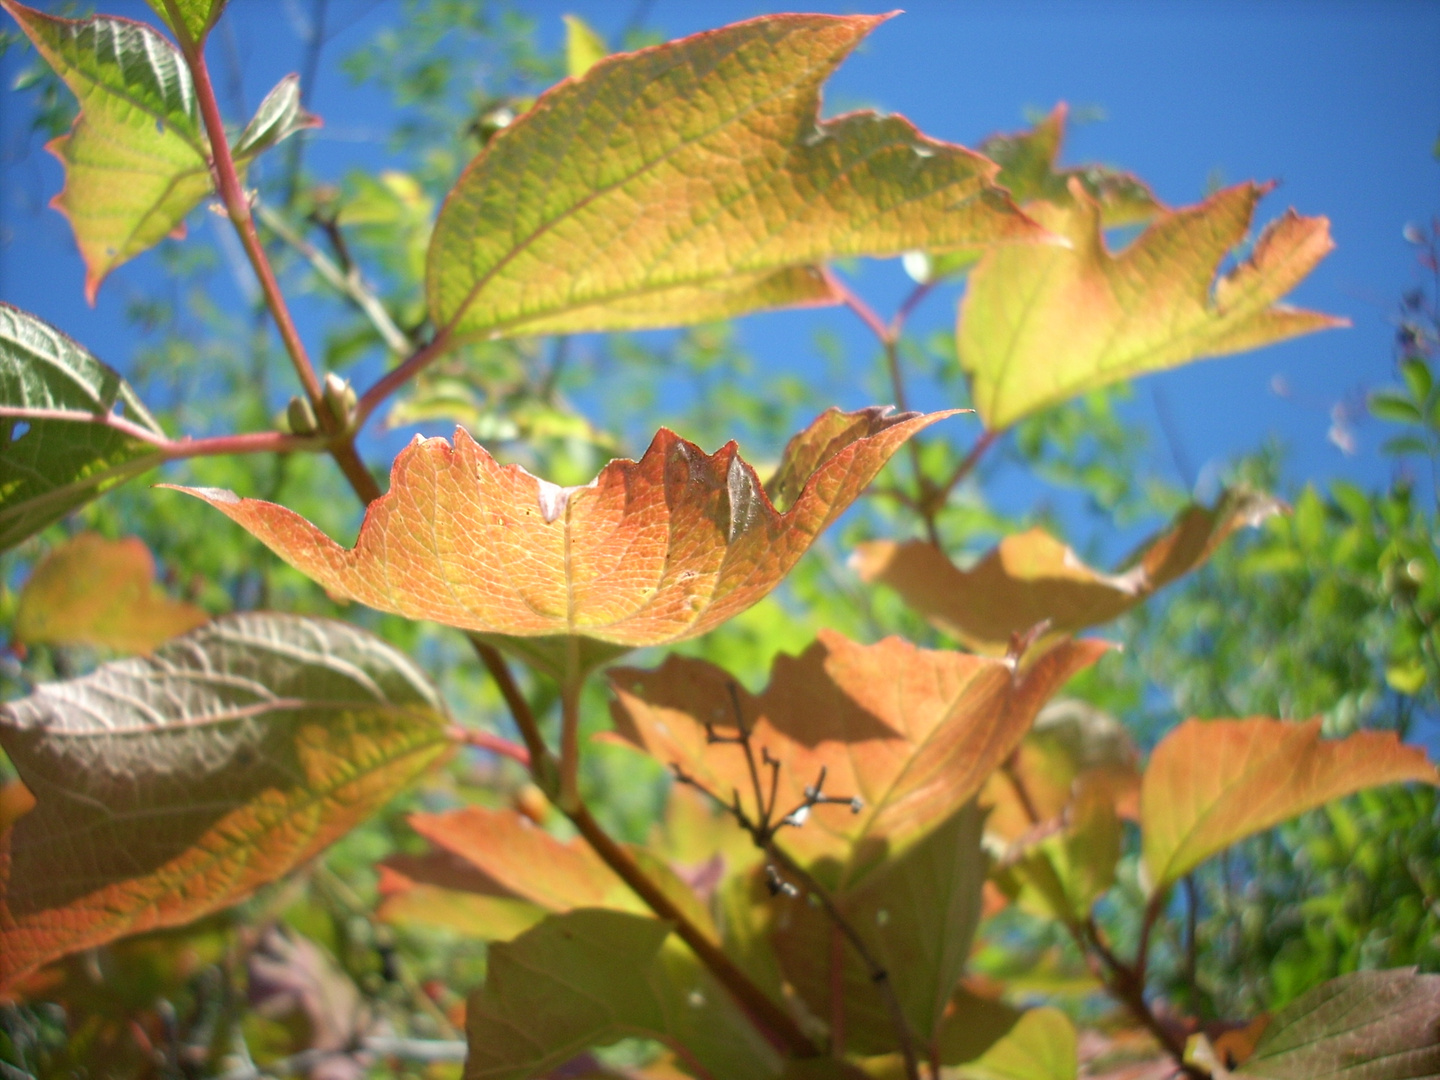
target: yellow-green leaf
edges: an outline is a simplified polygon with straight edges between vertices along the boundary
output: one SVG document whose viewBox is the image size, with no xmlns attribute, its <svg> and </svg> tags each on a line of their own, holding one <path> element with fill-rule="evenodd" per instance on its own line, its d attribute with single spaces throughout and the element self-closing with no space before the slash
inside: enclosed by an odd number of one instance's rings
<svg viewBox="0 0 1440 1080">
<path fill-rule="evenodd" d="M 56 957 L 148 929 L 180 925 L 243 898 L 313 856 L 359 823 L 448 750 L 445 710 L 438 693 L 414 663 L 372 635 L 344 623 L 276 614 L 249 614 L 224 617 L 141 658 L 107 664 L 80 680 L 42 685 L 29 697 L 0 706 L 0 743 L 37 801 L 0 839 L 0 989 Z"/>
<path fill-rule="evenodd" d="M 1058 166 L 1069 108 L 1062 102 L 1028 131 L 991 135 L 978 146 L 979 151 L 1001 166 L 995 182 L 1006 188 L 1022 208 L 1038 199 L 1066 206 L 1072 201 L 1068 185 L 1073 177 L 1100 206 L 1102 227 L 1109 228 L 1147 221 L 1164 208 L 1145 183 L 1133 175 L 1094 163 L 1065 169 Z M 969 268 L 984 254 L 983 249 L 964 249 L 930 256 L 928 280 L 951 275 Z"/>
<path fill-rule="evenodd" d="M 1223 848 L 1332 800 L 1375 785 L 1408 781 L 1440 784 L 1440 777 L 1420 747 L 1402 745 L 1394 733 L 1365 731 L 1336 740 L 1321 739 L 1319 719 L 1299 723 L 1254 717 L 1242 720 L 1186 720 L 1158 744 L 1142 778 L 1141 815 L 1144 866 L 1153 892 L 1164 889 Z"/>
<path fill-rule="evenodd" d="M 702 322 L 778 305 L 835 302 L 834 290 L 818 265 L 823 259 L 1048 238 L 992 183 L 996 166 L 965 148 L 925 138 L 903 118 L 856 112 L 824 122 L 818 119 L 820 84 L 883 17 L 776 14 L 638 52 L 606 57 L 579 80 L 568 80 L 547 92 L 530 112 L 502 130 L 465 171 L 440 212 L 428 258 L 427 295 L 433 323 L 454 340 L 502 334 L 605 330 Z"/>
<path fill-rule="evenodd" d="M 567 14 L 562 17 L 566 28 L 566 53 L 567 73 L 571 78 L 578 79 L 585 75 L 594 65 L 609 54 L 608 46 L 602 37 L 579 15 Z"/>
<path fill-rule="evenodd" d="M 1236 352 L 1348 322 L 1318 313 L 1294 309 L 1278 302 L 1332 249 L 1327 220 L 1287 213 L 1262 232 L 1247 260 L 1216 280 L 1218 266 L 1247 233 L 1256 203 L 1268 188 L 1249 183 L 1223 190 L 1200 204 L 1162 213 L 1123 251 L 1112 255 L 1103 239 L 1101 207 L 1076 178 L 1070 180 L 1071 205 L 1037 202 L 1026 209 L 1042 226 L 1070 240 L 1070 248 L 1028 245 L 991 249 L 972 272 L 956 330 L 960 364 L 971 378 L 973 401 L 989 429 L 1004 428 L 1030 413 L 1110 383 L 1206 357 Z"/>
<path fill-rule="evenodd" d="M 1070 634 L 1114 619 L 1207 560 L 1232 532 L 1242 526 L 1256 526 L 1281 509 L 1281 504 L 1266 495 L 1230 491 L 1211 509 L 1191 505 L 1165 530 L 1149 539 L 1112 574 L 1101 573 L 1088 566 L 1067 546 L 1039 528 L 1006 538 L 969 570 L 960 569 L 935 545 L 921 541 L 877 541 L 859 545 L 851 561 L 864 581 L 883 583 L 895 589 L 907 604 L 938 628 L 978 651 L 996 655 L 1005 654 L 1014 635 L 1021 634 L 1046 621 L 1048 634 Z"/>
<path fill-rule="evenodd" d="M 191 42 L 201 44 L 225 7 L 227 0 L 146 0 L 151 8 L 178 34 L 188 37 Z"/>
<path fill-rule="evenodd" d="M 113 541 L 87 531 L 51 550 L 38 564 L 20 593 L 13 637 L 27 644 L 88 644 L 104 646 L 125 653 L 147 653 L 165 640 L 201 626 L 210 616 L 197 606 L 171 599 L 155 584 L 155 561 L 142 541 L 134 537 Z"/>
<path fill-rule="evenodd" d="M 1058 1009 L 1049 1006 L 1025 1011 L 1010 1031 L 977 1059 L 958 1068 L 957 1075 L 965 1080 L 1074 1080 L 1078 1073 L 1078 1041 L 1075 1029 L 1069 1018 Z"/>
</svg>

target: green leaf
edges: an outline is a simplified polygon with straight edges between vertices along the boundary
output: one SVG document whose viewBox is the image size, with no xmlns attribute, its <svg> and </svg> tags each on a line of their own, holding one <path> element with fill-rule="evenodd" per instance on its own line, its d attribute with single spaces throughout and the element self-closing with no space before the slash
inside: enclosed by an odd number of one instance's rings
<svg viewBox="0 0 1440 1080">
<path fill-rule="evenodd" d="M 601 61 L 580 81 L 569 80 L 548 91 L 530 112 L 504 129 L 468 167 L 439 213 L 428 258 L 427 294 L 432 320 L 453 343 L 480 337 L 691 324 L 779 305 L 836 302 L 837 295 L 817 264 L 828 257 L 898 254 L 920 246 L 938 250 L 1013 240 L 1047 239 L 992 183 L 996 166 L 970 150 L 926 138 L 904 119 L 859 112 L 819 122 L 819 85 L 882 18 L 778 14 Z"/>
<path fill-rule="evenodd" d="M 254 115 L 233 146 L 232 151 L 237 167 L 242 168 L 258 154 L 300 131 L 320 126 L 321 120 L 303 109 L 298 75 L 291 74 L 283 78 L 262 101 Z"/>
<path fill-rule="evenodd" d="M 1218 266 L 1247 233 L 1255 205 L 1268 188 L 1249 183 L 1221 191 L 1200 204 L 1162 213 L 1124 250 L 1112 254 L 1103 239 L 1103 211 L 1077 178 L 1070 179 L 1071 206 L 1039 201 L 1027 209 L 1044 227 L 1069 239 L 1070 247 L 1022 245 L 991 249 L 972 271 L 956 334 L 960 363 L 971 379 L 974 402 L 988 428 L 1002 429 L 1032 412 L 1126 378 L 1181 365 L 1202 357 L 1233 353 L 1348 322 L 1278 303 L 1332 248 L 1327 220 L 1286 213 L 1260 235 L 1249 258 L 1217 279 Z"/>
<path fill-rule="evenodd" d="M 1419 454 L 1426 455 L 1430 453 L 1430 447 L 1423 437 L 1412 435 L 1403 435 L 1386 440 L 1381 447 L 1381 453 L 1397 456 L 1412 454 Z"/>
<path fill-rule="evenodd" d="M 1271 1080 L 1411 1080 L 1440 1077 L 1440 975 L 1416 973 L 1414 968 L 1356 972 L 1325 982 L 1275 1014 L 1258 1043 L 1254 1055 L 1233 1075 Z"/>
<path fill-rule="evenodd" d="M 1078 1073 L 1078 1041 L 1074 1026 L 1064 1013 L 1052 1006 L 1025 1011 L 1010 1031 L 980 1057 L 956 1070 L 958 1076 L 966 1080 L 1074 1080 Z"/>
<path fill-rule="evenodd" d="M 510 942 L 490 947 L 486 985 L 468 999 L 466 1024 L 469 1049 L 465 1080 L 522 1080 L 544 1074 L 587 1049 L 635 1036 L 661 1041 L 713 1080 L 759 1080 L 780 1075 L 781 1061 L 725 991 L 669 931 L 669 926 L 652 918 L 612 911 L 588 909 L 550 917 Z"/>
<path fill-rule="evenodd" d="M 577 15 L 567 14 L 563 16 L 566 29 L 566 52 L 567 74 L 574 79 L 580 79 L 592 67 L 609 54 L 609 48 L 604 40 L 587 22 Z"/>
<path fill-rule="evenodd" d="M 936 1036 L 969 954 L 982 909 L 981 892 L 990 863 L 980 848 L 984 813 L 972 801 L 901 856 L 884 862 L 855 888 L 834 894 L 833 899 L 889 974 L 889 981 L 912 1031 L 926 1044 Z M 848 943 L 843 944 L 843 978 L 839 1000 L 831 1000 L 835 986 L 831 969 L 835 926 L 824 912 L 803 898 L 775 900 L 773 942 L 787 979 L 814 1015 L 832 1018 L 843 1015 L 844 1050 L 868 1055 L 888 1053 L 899 1049 L 890 1015 L 868 972 Z"/>
<path fill-rule="evenodd" d="M 42 686 L 29 697 L 0 707 L 0 743 L 38 803 L 0 841 L 0 987 L 58 956 L 144 930 L 180 925 L 241 899 L 339 839 L 446 752 L 445 710 L 438 693 L 415 664 L 377 638 L 346 623 L 274 614 L 230 615 L 162 647 L 149 657 L 107 664 L 85 678 Z"/>
<path fill-rule="evenodd" d="M 180 53 L 157 30 L 129 20 L 108 17 L 74 20 L 52 17 L 9 0 L 0 0 L 42 55 L 78 98 L 82 109 L 71 132 L 52 141 L 48 148 L 64 163 L 67 185 L 52 203 L 69 218 L 86 267 L 86 297 L 92 305 L 102 280 L 117 266 L 149 248 L 171 233 L 211 190 L 206 141 L 189 72 Z"/>
<path fill-rule="evenodd" d="M 157 0 L 146 0 L 150 7 L 179 35 L 188 37 L 192 43 L 201 44 L 217 20 L 228 0 Z M 179 15 L 178 21 L 172 17 L 171 8 Z"/>
<path fill-rule="evenodd" d="M 167 438 L 129 385 L 116 373 L 62 333 L 33 316 L 0 301 L 0 550 L 8 549 L 113 486 L 154 467 L 164 459 L 159 447 Z"/>
<path fill-rule="evenodd" d="M 1433 376 L 1427 363 L 1420 357 L 1413 356 L 1404 360 L 1401 365 L 1401 373 L 1415 402 L 1422 405 L 1428 400 L 1433 386 Z"/>
<path fill-rule="evenodd" d="M 1416 404 L 1402 392 L 1395 390 L 1380 390 L 1372 393 L 1369 398 L 1369 408 L 1372 415 L 1379 419 L 1397 423 L 1412 424 L 1422 423 L 1422 414 Z"/>
</svg>

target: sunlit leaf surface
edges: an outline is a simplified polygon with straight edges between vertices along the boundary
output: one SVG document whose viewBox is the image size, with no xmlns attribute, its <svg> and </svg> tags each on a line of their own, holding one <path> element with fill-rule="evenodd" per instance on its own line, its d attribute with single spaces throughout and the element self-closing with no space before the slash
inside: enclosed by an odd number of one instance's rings
<svg viewBox="0 0 1440 1080">
<path fill-rule="evenodd" d="M 346 550 L 288 508 L 211 489 L 187 489 L 244 526 L 291 564 L 335 594 L 384 610 L 489 634 L 517 637 L 581 636 L 624 648 L 675 641 L 704 633 L 755 603 L 774 588 L 824 528 L 845 510 L 904 441 L 946 414 L 893 415 L 873 408 L 853 414 L 826 413 L 814 425 L 829 430 L 842 415 L 845 435 L 827 440 L 823 455 L 809 454 L 804 432 L 793 443 L 807 449 L 803 484 L 796 484 L 792 501 L 773 502 L 731 442 L 711 456 L 663 428 L 640 461 L 611 461 L 589 485 L 560 489 L 515 465 L 501 466 L 460 428 L 452 445 L 442 439 L 415 440 L 394 462 L 390 492 L 370 505 L 354 549 Z M 793 475 L 789 452 L 779 472 Z"/>
<path fill-rule="evenodd" d="M 1264 230 L 1246 259 L 1216 279 L 1223 260 L 1247 235 L 1255 205 L 1268 188 L 1248 183 L 1220 191 L 1202 203 L 1158 215 L 1137 239 L 1113 255 L 1102 237 L 1102 210 L 1077 179 L 1070 179 L 1071 206 L 1034 202 L 1026 211 L 1048 229 L 1069 239 L 1071 247 L 1021 245 L 991 250 L 971 272 L 956 336 L 961 366 L 971 378 L 974 403 L 989 428 L 1005 428 L 1026 414 L 1113 382 L 1207 357 L 1242 351 L 1319 329 L 1347 325 L 1346 321 L 1278 303 L 1332 248 L 1327 220 L 1287 213 Z"/>
<path fill-rule="evenodd" d="M 1319 719 L 1300 723 L 1252 717 L 1244 720 L 1187 720 L 1165 737 L 1155 749 L 1142 779 L 1141 812 L 1144 863 L 1152 890 L 1164 888 L 1225 847 L 1341 796 L 1378 785 L 1406 781 L 1440 784 L 1440 777 L 1421 748 L 1401 744 L 1393 732 L 1362 731 L 1337 740 L 1321 739 Z"/>
<path fill-rule="evenodd" d="M 142 930 L 180 925 L 242 898 L 312 856 L 355 826 L 446 751 L 443 704 L 419 668 L 384 642 L 348 624 L 271 613 L 225 617 L 158 649 L 151 657 L 111 663 L 80 679 L 41 686 L 31 696 L 0 707 L 0 743 L 37 801 L 0 840 L 0 987 L 57 956 Z"/>
<path fill-rule="evenodd" d="M 965 148 L 928 139 L 903 118 L 859 112 L 819 121 L 819 86 L 884 16 L 774 15 L 596 62 L 581 79 L 565 81 L 545 94 L 533 110 L 499 133 L 465 171 L 439 214 L 428 259 L 427 292 L 432 321 L 461 339 L 500 333 L 552 333 L 697 323 L 780 305 L 834 302 L 836 296 L 817 263 L 836 256 L 893 255 L 918 247 L 945 248 L 1045 237 L 992 183 L 995 165 Z"/>
</svg>

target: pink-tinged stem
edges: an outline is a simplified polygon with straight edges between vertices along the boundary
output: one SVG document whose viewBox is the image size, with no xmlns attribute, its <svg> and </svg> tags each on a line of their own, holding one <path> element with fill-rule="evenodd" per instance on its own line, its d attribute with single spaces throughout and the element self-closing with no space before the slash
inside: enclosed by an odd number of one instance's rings
<svg viewBox="0 0 1440 1080">
<path fill-rule="evenodd" d="M 531 761 L 529 752 L 522 746 L 488 732 L 456 726 L 451 726 L 447 731 L 447 735 L 452 741 L 488 751 L 515 761 L 528 769 Z"/>
<path fill-rule="evenodd" d="M 358 429 L 382 402 L 446 351 L 451 346 L 451 336 L 448 329 L 437 334 L 434 339 L 383 376 L 360 396 L 355 413 L 355 424 Z"/>
</svg>

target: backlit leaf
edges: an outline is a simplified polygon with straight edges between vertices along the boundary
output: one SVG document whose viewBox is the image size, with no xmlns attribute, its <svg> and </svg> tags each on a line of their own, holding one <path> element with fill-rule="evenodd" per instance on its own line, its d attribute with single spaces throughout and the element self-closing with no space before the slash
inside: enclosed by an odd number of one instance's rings
<svg viewBox="0 0 1440 1080">
<path fill-rule="evenodd" d="M 1023 1013 L 1012 1029 L 979 1058 L 959 1068 L 956 1074 L 966 1080 L 1075 1080 L 1079 1067 L 1077 1034 L 1071 1020 L 1059 1009 L 1049 1006 L 1029 1010 Z"/>
<path fill-rule="evenodd" d="M 10 0 L 0 0 L 0 4 L 15 18 L 42 56 L 76 95 L 81 109 L 72 130 L 47 146 L 65 166 L 66 186 L 52 202 L 70 220 L 86 269 L 85 294 L 92 305 L 102 280 L 114 269 L 183 227 L 185 216 L 212 191 L 208 138 L 201 120 L 191 76 L 180 52 L 161 34 L 145 24 L 106 15 L 78 21 L 50 16 Z M 316 121 L 299 107 L 297 82 L 293 76 L 283 80 L 266 98 L 233 151 L 240 173 L 259 152 Z M 179 0 L 191 37 L 202 36 L 222 5 L 216 0 Z"/>
<path fill-rule="evenodd" d="M 155 583 L 155 561 L 142 541 L 134 537 L 113 541 L 89 532 L 77 535 L 51 551 L 38 564 L 21 591 L 12 636 L 27 644 L 88 644 L 104 646 L 125 653 L 146 653 L 170 638 L 201 626 L 210 616 L 195 605 L 170 599 Z"/>
<path fill-rule="evenodd" d="M 989 864 L 981 849 L 983 814 L 972 801 L 916 844 L 867 875 L 855 888 L 838 891 L 832 898 L 884 968 L 912 1032 L 926 1044 L 935 1038 L 967 959 L 981 912 L 981 891 Z M 855 950 L 841 939 L 828 915 L 802 898 L 781 897 L 772 901 L 774 926 L 771 936 L 787 980 L 815 1015 L 840 1021 L 846 1050 L 868 1056 L 899 1050 L 892 1021 L 883 999 Z M 838 958 L 843 968 L 837 983 L 833 967 Z"/>
<path fill-rule="evenodd" d="M 394 925 L 445 927 L 463 935 L 491 941 L 508 941 L 541 921 L 547 913 L 546 909 L 513 893 L 460 858 L 445 851 L 435 851 L 422 856 L 394 855 L 380 864 L 378 890 L 381 899 L 375 917 Z"/>
<path fill-rule="evenodd" d="M 130 386 L 115 372 L 61 332 L 21 310 L 0 302 L 0 550 L 8 549 L 116 484 L 156 466 L 162 459 L 158 446 L 166 436 Z"/>
<path fill-rule="evenodd" d="M 201 43 L 219 17 L 228 0 L 147 0 L 151 8 L 173 29 L 178 31 L 181 25 L 192 42 Z M 171 7 L 179 17 L 178 21 L 172 17 Z"/>
<path fill-rule="evenodd" d="M 1153 891 L 1164 888 L 1225 847 L 1331 800 L 1375 785 L 1407 781 L 1440 784 L 1440 777 L 1421 748 L 1401 744 L 1393 732 L 1362 731 L 1337 740 L 1321 739 L 1319 719 L 1299 723 L 1260 718 L 1237 720 L 1187 720 L 1165 737 L 1155 749 L 1142 779 L 1141 814 L 1144 865 Z"/>
<path fill-rule="evenodd" d="M 1103 240 L 1101 208 L 1076 179 L 1069 181 L 1072 206 L 1036 202 L 1026 211 L 1050 231 L 1068 238 L 1072 247 L 1029 245 L 993 249 L 972 270 L 956 333 L 961 365 L 971 378 L 974 402 L 989 429 L 1003 429 L 1027 414 L 1116 381 L 1175 366 L 1202 357 L 1232 353 L 1348 322 L 1277 303 L 1332 249 L 1327 220 L 1288 213 L 1264 230 L 1247 259 L 1216 280 L 1216 272 L 1229 252 L 1244 239 L 1256 204 L 1267 188 L 1252 183 L 1229 188 L 1196 205 L 1162 213 L 1120 254 L 1111 254 Z"/>
<path fill-rule="evenodd" d="M 355 826 L 446 751 L 444 709 L 437 693 L 414 664 L 378 639 L 345 623 L 271 614 L 227 616 L 160 648 L 150 657 L 107 664 L 85 678 L 42 686 L 29 697 L 0 707 L 0 743 L 38 802 L 0 841 L 0 987 L 58 956 L 143 930 L 179 925 L 234 902 L 304 861 Z"/>
<path fill-rule="evenodd" d="M 575 14 L 565 14 L 563 18 L 566 30 L 566 55 L 567 73 L 571 78 L 578 79 L 597 63 L 609 54 L 609 49 L 604 39 L 584 20 Z"/>
<path fill-rule="evenodd" d="M 320 120 L 303 108 L 298 76 L 292 74 L 282 78 L 263 100 L 231 149 L 238 168 L 247 164 L 258 154 L 300 131 L 320 126 Z"/>
<path fill-rule="evenodd" d="M 486 985 L 468 999 L 466 1025 L 469 1048 L 465 1080 L 521 1080 L 542 1075 L 590 1047 L 603 1046 L 628 1037 L 652 1038 L 664 1044 L 703 1075 L 720 1080 L 762 1080 L 779 1075 L 782 1063 L 722 987 L 669 932 L 668 926 L 654 919 L 615 911 L 582 910 L 550 917 L 515 940 L 490 947 Z"/>
<path fill-rule="evenodd" d="M 698 636 L 751 606 L 774 588 L 824 528 L 843 512 L 907 438 L 947 414 L 886 416 L 886 410 L 870 409 L 846 416 L 850 435 L 830 442 L 826 456 L 815 460 L 793 502 L 774 504 L 731 442 L 711 456 L 663 428 L 640 461 L 614 460 L 588 485 L 564 489 L 536 478 L 517 465 L 501 466 L 461 428 L 454 441 L 417 439 L 394 461 L 390 491 L 369 506 L 354 549 L 346 550 L 287 508 L 213 489 L 188 489 L 254 533 L 282 558 L 335 594 L 387 611 L 489 634 L 531 639 L 577 635 L 611 647 L 596 656 Z M 542 641 L 525 658 L 547 666 L 550 643 Z M 816 426 L 833 424 L 834 410 L 816 421 Z"/>
<path fill-rule="evenodd" d="M 777 305 L 836 302 L 832 286 L 816 264 L 830 258 L 1047 238 L 991 183 L 996 166 L 968 149 L 926 138 L 904 119 L 861 112 L 819 121 L 820 84 L 884 16 L 779 15 L 763 17 L 638 52 L 607 57 L 585 73 L 548 91 L 531 111 L 498 133 L 464 173 L 439 214 L 428 259 L 427 296 L 433 322 L 459 340 L 502 333 L 553 333 L 698 323 Z"/>
<path fill-rule="evenodd" d="M 412 828 L 438 846 L 466 862 L 509 893 L 554 913 L 587 907 L 601 907 L 644 913 L 650 910 L 583 840 L 577 837 L 564 844 L 521 813 L 511 810 L 496 811 L 474 806 L 438 814 L 413 814 L 409 819 Z M 631 848 L 632 855 L 656 884 L 700 926 L 716 937 L 712 917 L 666 863 L 641 848 Z"/>
<path fill-rule="evenodd" d="M 1260 1039 L 1252 1057 L 1233 1075 L 1271 1080 L 1415 1080 L 1440 1076 L 1440 974 L 1417 974 L 1414 968 L 1379 971 L 1363 971 L 1342 975 L 1315 988 L 1275 1014 Z"/>
<path fill-rule="evenodd" d="M 756 743 L 780 761 L 779 812 L 798 806 L 824 766 L 827 793 L 865 800 L 860 814 L 843 805 L 816 806 L 803 827 L 783 829 L 777 840 L 838 888 L 853 886 L 884 857 L 893 858 L 948 818 L 979 791 L 988 776 L 1018 744 L 1041 706 L 1070 676 L 1099 657 L 1108 647 L 1098 642 L 1065 642 L 1018 670 L 1008 661 L 918 648 L 896 637 L 863 647 L 826 630 L 800 657 L 777 656 L 768 687 L 758 695 L 734 688 Z M 753 813 L 752 788 L 744 756 L 738 745 L 707 743 L 706 721 L 721 733 L 736 733 L 728 673 L 706 662 L 672 656 L 656 671 L 621 669 L 611 672 L 617 735 L 668 766 L 676 763 L 724 799 L 737 789 Z"/>
<path fill-rule="evenodd" d="M 982 653 L 1004 654 L 1014 634 L 1022 634 L 1048 619 L 1051 634 L 1068 634 L 1115 619 L 1167 584 L 1201 565 L 1232 532 L 1242 526 L 1255 526 L 1280 509 L 1280 504 L 1267 496 L 1232 491 L 1212 509 L 1191 505 L 1163 532 L 1150 539 L 1113 574 L 1101 573 L 1084 564 L 1070 548 L 1039 528 L 1008 537 L 969 570 L 960 570 L 935 545 L 921 541 L 877 541 L 860 545 L 851 561 L 864 581 L 888 584 L 913 608 L 935 626 Z"/>
<path fill-rule="evenodd" d="M 978 151 L 1001 166 L 995 182 L 1006 189 L 1021 207 L 1040 199 L 1063 206 L 1073 202 L 1068 183 L 1073 177 L 1100 206 L 1102 227 L 1110 228 L 1148 221 L 1163 208 L 1146 184 L 1131 174 L 1096 164 L 1059 169 L 1058 164 L 1069 108 L 1062 101 L 1030 130 L 989 136 L 979 146 Z M 952 275 L 972 266 L 985 252 L 975 248 L 930 255 L 930 278 Z"/>
</svg>

